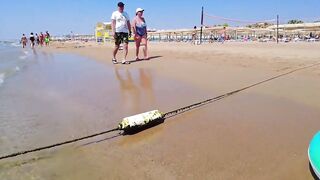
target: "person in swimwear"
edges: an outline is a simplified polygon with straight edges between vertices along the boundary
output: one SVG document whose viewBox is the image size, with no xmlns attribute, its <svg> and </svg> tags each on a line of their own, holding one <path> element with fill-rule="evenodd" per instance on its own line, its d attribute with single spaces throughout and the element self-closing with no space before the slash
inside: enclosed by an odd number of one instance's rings
<svg viewBox="0 0 320 180">
<path fill-rule="evenodd" d="M 40 40 L 40 45 L 43 46 L 44 44 L 44 39 L 45 37 L 43 33 L 41 31 L 39 36 Z"/>
<path fill-rule="evenodd" d="M 40 38 L 38 34 L 36 32 L 35 37 L 37 46 L 41 45 L 40 44 Z"/>
<path fill-rule="evenodd" d="M 50 41 L 50 37 L 51 37 L 48 31 L 46 31 L 45 35 L 45 39 L 44 39 L 46 47 L 47 46 L 49 46 Z"/>
<path fill-rule="evenodd" d="M 139 52 L 140 46 L 144 46 L 143 50 L 144 56 L 144 60 L 149 60 L 147 48 L 147 25 L 144 17 L 143 16 L 144 9 L 140 8 L 137 8 L 136 11 L 136 16 L 133 21 L 133 28 L 134 36 L 136 47 L 136 60 L 140 60 L 139 57 Z"/>
<path fill-rule="evenodd" d="M 24 33 L 21 38 L 20 44 L 21 43 L 23 48 L 25 48 L 27 44 L 27 40 L 28 41 L 26 36 L 25 35 Z"/>
<path fill-rule="evenodd" d="M 30 39 L 29 37 L 30 41 L 30 44 L 31 48 L 34 48 L 35 44 L 35 37 L 32 31 L 30 34 Z"/>
</svg>

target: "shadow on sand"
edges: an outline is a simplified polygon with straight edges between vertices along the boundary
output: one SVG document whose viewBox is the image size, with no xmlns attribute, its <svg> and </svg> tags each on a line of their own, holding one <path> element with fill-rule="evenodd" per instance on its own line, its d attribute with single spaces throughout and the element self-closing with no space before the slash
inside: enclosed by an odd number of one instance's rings
<svg viewBox="0 0 320 180">
<path fill-rule="evenodd" d="M 133 60 L 129 62 L 131 63 L 141 62 L 145 61 L 146 62 L 156 59 L 163 57 L 164 56 L 151 56 L 151 58 L 150 56 L 148 60 L 141 59 L 137 60 Z"/>
<path fill-rule="evenodd" d="M 315 180 L 320 180 L 315 173 L 310 163 L 309 164 L 309 169 L 314 179 Z"/>
</svg>

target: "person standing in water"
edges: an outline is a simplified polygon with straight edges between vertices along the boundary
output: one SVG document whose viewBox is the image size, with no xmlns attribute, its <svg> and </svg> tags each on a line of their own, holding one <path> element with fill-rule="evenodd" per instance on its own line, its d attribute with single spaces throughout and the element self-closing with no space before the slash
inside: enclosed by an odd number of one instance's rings
<svg viewBox="0 0 320 180">
<path fill-rule="evenodd" d="M 40 39 L 37 33 L 36 33 L 35 37 L 37 46 L 39 46 L 40 42 Z"/>
<path fill-rule="evenodd" d="M 125 44 L 124 45 L 124 50 L 125 56 L 122 62 L 122 64 L 131 64 L 129 63 L 131 62 L 127 61 L 128 48 L 129 38 L 131 35 L 131 27 L 129 15 L 124 11 L 124 3 L 120 2 L 118 4 L 118 10 L 114 12 L 113 13 L 111 17 L 112 23 L 111 22 L 113 37 L 114 35 L 115 45 L 115 49 L 114 47 L 112 62 L 115 64 L 117 64 L 116 56 L 119 49 L 121 43 Z"/>
<path fill-rule="evenodd" d="M 45 36 L 44 42 L 45 41 L 46 46 L 49 46 L 50 40 L 50 35 L 47 30 Z"/>
<path fill-rule="evenodd" d="M 31 48 L 34 48 L 35 44 L 35 38 L 33 32 L 30 33 L 30 38 L 29 38 L 30 40 L 30 44 Z"/>
<path fill-rule="evenodd" d="M 149 60 L 147 49 L 147 27 L 145 19 L 143 16 L 144 9 L 140 8 L 137 8 L 136 11 L 136 16 L 133 21 L 132 23 L 133 27 L 134 36 L 136 47 L 136 60 L 140 60 L 139 57 L 139 52 L 140 46 L 144 46 L 143 50 L 144 56 L 144 60 Z"/>
<path fill-rule="evenodd" d="M 23 34 L 20 42 L 21 43 L 23 48 L 25 48 L 27 44 L 27 40 L 28 41 L 26 36 L 24 35 L 26 34 Z"/>
<path fill-rule="evenodd" d="M 50 35 L 48 31 L 46 31 L 46 36 L 50 38 Z"/>
<path fill-rule="evenodd" d="M 39 35 L 40 43 L 40 45 L 43 46 L 44 44 L 44 35 L 41 31 L 40 33 L 40 37 Z"/>
</svg>

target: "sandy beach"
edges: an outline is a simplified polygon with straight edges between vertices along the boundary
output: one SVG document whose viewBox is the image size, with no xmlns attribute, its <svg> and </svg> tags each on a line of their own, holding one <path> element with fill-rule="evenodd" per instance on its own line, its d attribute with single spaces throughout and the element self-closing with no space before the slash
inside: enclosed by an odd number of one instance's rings
<svg viewBox="0 0 320 180">
<path fill-rule="evenodd" d="M 14 179 L 85 179 L 291 179 L 313 179 L 309 169 L 307 152 L 309 141 L 320 128 L 320 66 L 315 66 L 282 77 L 213 103 L 166 120 L 165 123 L 131 136 L 120 136 L 116 133 L 82 142 L 8 161 L 0 165 L 4 171 L 0 175 L 13 178 L 12 174 L 21 174 Z M 93 61 L 99 65 L 83 64 L 77 72 L 81 74 L 77 79 L 86 79 L 85 91 L 69 91 L 60 99 L 59 103 L 75 102 L 64 106 L 72 107 L 68 113 L 76 120 L 66 126 L 56 140 L 62 140 L 75 134 L 88 133 L 116 125 L 120 118 L 155 109 L 166 112 L 202 100 L 226 93 L 294 69 L 320 62 L 320 43 L 293 43 L 283 44 L 250 42 L 244 43 L 207 44 L 199 46 L 182 43 L 161 43 L 151 42 L 149 46 L 151 60 L 133 62 L 129 65 L 113 65 L 111 61 L 112 43 L 104 44 L 73 42 L 55 43 L 48 48 L 43 48 L 39 51 L 48 56 L 68 55 L 61 60 L 73 59 L 70 69 L 77 65 L 77 56 L 82 57 L 83 62 Z M 84 88 L 82 81 L 76 81 L 72 79 L 64 80 L 65 84 L 52 85 L 57 91 L 70 88 L 78 89 Z M 83 117 L 75 114 L 85 109 L 90 114 L 98 115 Z M 134 46 L 131 42 L 129 49 L 129 58 L 134 59 Z M 108 102 L 108 110 L 101 112 L 104 102 Z M 33 87 L 36 89 L 46 85 L 44 79 L 40 87 Z M 65 73 L 61 69 L 52 74 Z M 121 60 L 122 51 L 117 59 Z M 52 103 L 52 107 L 60 105 Z M 89 124 L 87 127 L 80 123 Z"/>
</svg>

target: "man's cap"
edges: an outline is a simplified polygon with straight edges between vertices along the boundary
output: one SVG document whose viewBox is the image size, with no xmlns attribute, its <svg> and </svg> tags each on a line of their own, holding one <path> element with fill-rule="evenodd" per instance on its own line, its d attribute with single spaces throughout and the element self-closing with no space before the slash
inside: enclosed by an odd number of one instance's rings
<svg viewBox="0 0 320 180">
<path fill-rule="evenodd" d="M 118 7 L 123 7 L 125 4 L 123 2 L 119 2 L 118 5 Z"/>
</svg>

